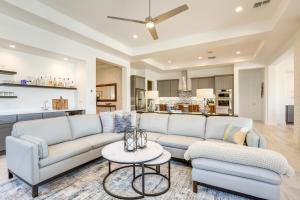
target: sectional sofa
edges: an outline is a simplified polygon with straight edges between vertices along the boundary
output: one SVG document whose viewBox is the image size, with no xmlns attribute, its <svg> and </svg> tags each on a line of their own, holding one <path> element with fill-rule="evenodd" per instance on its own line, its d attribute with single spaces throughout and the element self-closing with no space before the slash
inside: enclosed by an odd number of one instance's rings
<svg viewBox="0 0 300 200">
<path fill-rule="evenodd" d="M 7 161 L 7 165 L 10 179 L 14 174 L 32 187 L 32 197 L 38 196 L 38 186 L 47 182 L 81 165 L 98 158 L 101 157 L 101 149 L 106 145 L 119 140 L 123 139 L 123 134 L 111 133 L 103 133 L 103 127 L 107 125 L 98 115 L 80 115 L 76 116 L 64 117 L 20 122 L 15 124 L 12 132 L 12 136 L 6 137 Z M 167 114 L 145 113 L 138 115 L 137 126 L 148 131 L 148 140 L 156 141 L 172 154 L 173 158 L 184 159 L 183 155 L 190 145 L 196 141 L 201 141 L 206 140 L 223 143 L 223 133 L 226 126 L 229 123 L 242 127 L 247 127 L 251 130 L 247 137 L 247 145 L 259 148 L 266 148 L 266 143 L 263 137 L 253 131 L 253 124 L 251 119 L 235 117 L 206 117 L 201 115 Z M 239 185 L 235 186 L 228 182 L 223 183 L 224 186 L 229 185 L 226 189 L 239 192 L 241 187 L 247 187 L 247 180 L 254 180 L 263 187 L 256 189 L 263 192 L 267 188 L 266 193 L 272 191 L 266 186 L 279 186 L 281 182 L 279 175 L 273 181 L 274 173 L 269 181 L 270 172 L 258 171 L 264 177 L 266 177 L 267 181 L 259 176 L 255 177 L 250 169 L 245 166 L 228 166 L 223 163 L 205 162 L 194 160 L 192 161 L 193 171 L 193 182 L 206 184 L 197 170 L 205 170 L 202 163 L 207 163 L 207 171 L 213 171 L 212 165 L 218 164 L 219 178 L 215 173 L 214 181 L 222 181 L 223 178 L 229 176 L 226 170 L 230 169 L 230 177 L 239 177 L 240 182 L 233 180 L 235 184 L 240 183 Z M 242 193 L 253 196 L 260 197 L 264 196 L 254 194 L 252 189 L 249 193 L 245 188 Z M 244 170 L 250 170 L 251 173 L 240 173 Z M 275 196 L 279 195 L 277 189 Z"/>
</svg>

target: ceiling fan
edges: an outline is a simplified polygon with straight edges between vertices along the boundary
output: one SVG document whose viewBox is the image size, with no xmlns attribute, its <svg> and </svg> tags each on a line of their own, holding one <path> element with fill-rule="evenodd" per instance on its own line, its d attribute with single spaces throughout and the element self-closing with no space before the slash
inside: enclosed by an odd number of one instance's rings
<svg viewBox="0 0 300 200">
<path fill-rule="evenodd" d="M 151 35 L 154 40 L 156 40 L 158 39 L 158 35 L 156 30 L 155 25 L 160 23 L 180 13 L 189 9 L 189 7 L 185 4 L 167 12 L 160 15 L 156 17 L 152 18 L 151 15 L 151 0 L 149 0 L 149 15 L 145 20 L 145 21 L 124 18 L 111 16 L 107 16 L 108 18 L 113 19 L 119 20 L 132 22 L 146 25 L 147 28 Z"/>
</svg>

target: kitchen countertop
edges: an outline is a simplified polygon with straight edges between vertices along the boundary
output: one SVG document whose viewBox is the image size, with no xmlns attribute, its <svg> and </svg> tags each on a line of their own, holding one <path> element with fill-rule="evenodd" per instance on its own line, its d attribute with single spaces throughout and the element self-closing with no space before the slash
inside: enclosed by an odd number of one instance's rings
<svg viewBox="0 0 300 200">
<path fill-rule="evenodd" d="M 168 114 L 182 114 L 197 115 L 206 115 L 200 112 L 174 112 L 160 111 L 156 111 L 153 113 Z M 229 114 L 220 114 L 212 113 L 208 113 L 207 117 L 208 116 L 227 116 L 238 117 L 237 115 Z M 152 113 L 154 112 L 142 111 L 137 111 L 137 113 Z"/>
<path fill-rule="evenodd" d="M 43 113 L 60 112 L 78 111 L 82 111 L 86 109 L 73 108 L 75 109 L 56 110 L 51 110 L 53 109 L 49 110 L 24 110 L 12 111 L 8 111 L 0 112 L 0 116 L 3 115 L 13 115 L 26 114 Z"/>
</svg>

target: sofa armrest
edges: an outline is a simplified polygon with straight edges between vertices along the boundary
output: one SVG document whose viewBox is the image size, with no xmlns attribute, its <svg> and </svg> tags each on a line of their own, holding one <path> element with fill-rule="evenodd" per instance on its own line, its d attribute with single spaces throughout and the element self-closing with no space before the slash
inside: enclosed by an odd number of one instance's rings
<svg viewBox="0 0 300 200">
<path fill-rule="evenodd" d="M 12 172 L 22 179 L 28 183 L 32 185 L 39 183 L 39 156 L 38 149 L 37 145 L 34 144 L 24 140 L 22 140 L 18 138 L 10 136 L 9 136 L 7 137 L 6 138 L 6 152 L 7 168 Z"/>
<path fill-rule="evenodd" d="M 48 157 L 49 152 L 48 151 L 48 146 L 45 140 L 42 139 L 34 136 L 28 135 L 23 135 L 19 137 L 21 138 L 20 139 L 27 141 L 38 146 L 38 148 L 39 158 L 42 159 Z"/>
<path fill-rule="evenodd" d="M 266 149 L 267 147 L 267 142 L 265 138 L 255 129 L 251 129 L 253 130 L 250 130 L 246 137 L 246 142 L 248 146 L 252 147 L 256 147 Z"/>
</svg>

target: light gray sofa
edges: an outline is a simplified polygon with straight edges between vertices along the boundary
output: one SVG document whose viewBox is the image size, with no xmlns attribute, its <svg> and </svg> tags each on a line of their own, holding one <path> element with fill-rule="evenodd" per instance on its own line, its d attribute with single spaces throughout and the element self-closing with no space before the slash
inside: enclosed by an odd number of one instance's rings
<svg viewBox="0 0 300 200">
<path fill-rule="evenodd" d="M 15 124 L 12 132 L 12 136 L 6 137 L 6 152 L 7 164 L 10 179 L 14 174 L 31 186 L 32 186 L 32 196 L 35 197 L 38 195 L 38 186 L 76 167 L 100 157 L 102 148 L 106 145 L 113 142 L 121 140 L 123 138 L 123 134 L 110 133 L 102 133 L 102 126 L 98 115 L 79 115 L 77 116 L 65 117 L 19 122 Z M 48 155 L 40 155 L 40 148 L 34 142 L 25 140 L 27 138 L 21 138 L 25 135 L 30 135 L 41 139 L 46 142 L 46 147 L 44 147 L 44 151 L 48 151 Z"/>
<path fill-rule="evenodd" d="M 201 115 L 165 114 L 145 113 L 140 116 L 140 128 L 147 129 L 149 139 L 157 142 L 163 146 L 166 150 L 170 151 L 173 157 L 180 159 L 184 159 L 184 154 L 188 148 L 193 142 L 206 140 L 221 143 L 227 143 L 223 139 L 225 127 L 229 124 L 240 127 L 246 127 L 250 130 L 247 135 L 246 142 L 248 146 L 260 148 L 266 148 L 266 141 L 254 128 L 252 119 L 237 117 L 223 117 L 219 116 L 211 117 L 205 117 Z M 280 199 L 280 186 L 282 179 L 280 175 L 272 171 L 260 168 L 220 161 L 201 158 L 192 160 L 192 169 L 193 191 L 197 192 L 199 185 L 225 191 L 253 199 Z"/>
<path fill-rule="evenodd" d="M 250 119 L 238 117 L 224 117 L 218 116 L 210 117 L 206 117 L 202 115 L 174 114 L 143 113 L 139 117 L 139 127 L 148 131 L 147 136 L 149 140 L 155 141 L 163 146 L 167 150 L 171 152 L 173 158 L 184 159 L 184 153 L 193 142 L 206 140 L 223 143 L 227 143 L 228 142 L 223 140 L 224 131 L 227 125 L 231 123 L 232 125 L 240 127 L 247 127 L 250 131 L 246 138 L 248 147 L 249 146 L 261 148 L 266 148 L 266 142 L 264 138 L 253 129 L 253 121 Z"/>
<path fill-rule="evenodd" d="M 80 116 L 63 117 L 48 119 L 19 122 L 14 125 L 12 136 L 6 137 L 6 147 L 7 165 L 10 179 L 14 174 L 32 186 L 32 197 L 38 196 L 38 186 L 63 174 L 74 168 L 93 160 L 101 157 L 101 149 L 106 145 L 119 140 L 123 139 L 123 134 L 109 133 L 103 133 L 101 121 L 98 115 L 78 115 Z M 227 124 L 231 123 L 237 126 L 253 128 L 252 120 L 243 118 L 231 117 L 207 117 L 199 115 L 143 113 L 139 115 L 137 121 L 139 127 L 148 131 L 148 140 L 155 141 L 159 143 L 167 150 L 171 153 L 173 158 L 183 159 L 185 152 L 192 143 L 196 141 L 209 140 L 217 142 L 223 142 L 223 133 Z M 246 166 L 229 165 L 226 163 L 219 163 L 220 168 L 214 169 L 209 162 L 196 159 L 192 161 L 193 170 L 193 174 L 192 178 L 196 186 L 200 183 L 215 186 L 220 186 L 211 181 L 213 180 L 222 184 L 223 188 L 235 191 L 239 191 L 246 194 L 253 195 L 253 190 L 247 190 L 248 182 L 259 183 L 262 187 L 258 189 L 263 191 L 265 186 L 267 192 L 274 191 L 270 185 L 280 183 L 279 179 L 273 183 L 275 175 L 268 172 L 257 171 L 265 174 L 266 179 L 272 179 L 265 182 L 263 178 L 257 178 L 246 172 L 251 169 Z M 255 147 L 266 147 L 265 139 L 253 130 L 247 136 L 247 145 Z M 221 181 L 225 177 L 230 177 L 233 182 Z M 234 169 L 228 175 L 227 169 Z M 215 176 L 209 176 L 213 171 Z M 239 189 L 244 187 L 244 191 Z M 242 173 L 243 169 L 246 171 Z"/>
</svg>

